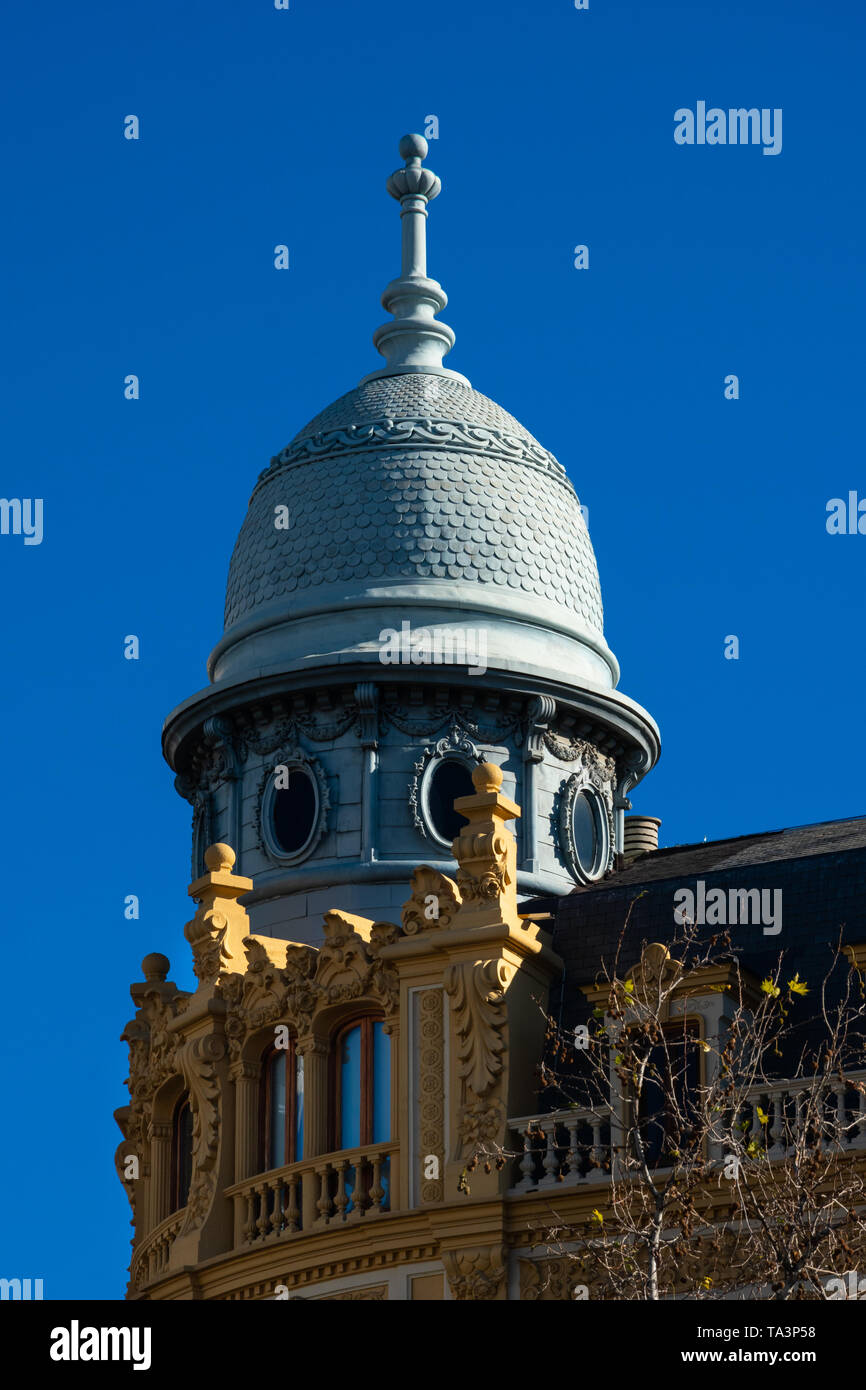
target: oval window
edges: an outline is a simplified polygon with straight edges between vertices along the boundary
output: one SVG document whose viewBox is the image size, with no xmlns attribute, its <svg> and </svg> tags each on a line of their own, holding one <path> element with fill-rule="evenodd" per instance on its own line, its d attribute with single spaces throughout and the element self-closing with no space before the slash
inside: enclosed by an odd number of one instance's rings
<svg viewBox="0 0 866 1390">
<path fill-rule="evenodd" d="M 318 791 L 313 777 L 304 767 L 294 766 L 288 769 L 288 785 L 275 790 L 272 805 L 272 822 L 274 838 L 280 851 L 287 855 L 297 854 L 307 845 L 314 831 L 318 816 Z"/>
<path fill-rule="evenodd" d="M 600 874 L 606 857 L 606 840 L 604 811 L 598 797 L 587 788 L 583 788 L 575 797 L 572 812 L 572 833 L 575 854 L 579 868 L 588 879 Z"/>
<path fill-rule="evenodd" d="M 459 836 L 468 822 L 465 817 L 455 810 L 453 803 L 458 798 L 473 795 L 475 791 L 468 766 L 460 760 L 445 758 L 435 768 L 427 785 L 426 802 L 429 823 L 436 836 L 449 843 Z"/>
</svg>

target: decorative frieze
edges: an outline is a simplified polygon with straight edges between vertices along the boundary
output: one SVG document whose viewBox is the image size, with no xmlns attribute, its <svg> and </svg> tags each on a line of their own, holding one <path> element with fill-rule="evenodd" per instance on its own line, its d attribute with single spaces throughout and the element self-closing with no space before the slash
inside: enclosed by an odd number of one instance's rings
<svg viewBox="0 0 866 1390">
<path fill-rule="evenodd" d="M 384 418 L 368 423 L 352 425 L 325 431 L 294 441 L 270 460 L 270 466 L 260 474 L 257 486 L 283 470 L 300 467 L 322 456 L 331 459 L 350 452 L 381 447 L 446 448 L 472 454 L 497 455 L 538 470 L 563 482 L 567 482 L 566 471 L 550 452 L 530 438 L 492 427 L 465 423 L 451 419 L 430 417 L 424 418 L 411 417 L 404 419 Z"/>
<path fill-rule="evenodd" d="M 416 1160 L 421 1166 L 420 1199 L 422 1203 L 442 1202 L 444 1196 L 445 1086 L 445 1040 L 442 988 L 436 987 L 417 993 L 418 1058 L 417 1063 L 418 1151 Z M 427 1175 L 430 1157 L 435 1158 L 435 1177 Z"/>
</svg>

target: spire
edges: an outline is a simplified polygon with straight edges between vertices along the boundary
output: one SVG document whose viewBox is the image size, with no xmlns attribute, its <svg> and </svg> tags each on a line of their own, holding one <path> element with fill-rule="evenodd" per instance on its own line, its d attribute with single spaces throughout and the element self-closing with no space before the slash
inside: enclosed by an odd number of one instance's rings
<svg viewBox="0 0 866 1390">
<path fill-rule="evenodd" d="M 454 344 L 455 336 L 451 328 L 435 319 L 435 315 L 447 305 L 447 296 L 438 282 L 427 277 L 426 256 L 426 232 L 427 204 L 440 193 L 441 181 L 431 170 L 421 167 L 428 152 L 428 142 L 419 134 L 409 134 L 400 139 L 399 152 L 406 162 L 406 168 L 396 170 L 387 181 L 387 190 L 401 205 L 402 237 L 402 264 L 400 277 L 389 284 L 383 292 L 381 301 L 384 308 L 393 315 L 393 321 L 380 326 L 373 335 L 374 345 L 386 360 L 387 366 L 367 376 L 364 380 L 412 372 L 446 376 L 469 384 L 465 377 L 442 366 L 442 359 Z"/>
</svg>

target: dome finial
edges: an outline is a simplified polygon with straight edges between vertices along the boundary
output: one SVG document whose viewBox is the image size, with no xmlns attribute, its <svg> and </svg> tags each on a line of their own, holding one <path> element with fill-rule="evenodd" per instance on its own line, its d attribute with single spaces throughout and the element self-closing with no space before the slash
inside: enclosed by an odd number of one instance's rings
<svg viewBox="0 0 866 1390">
<path fill-rule="evenodd" d="M 454 344 L 454 330 L 434 318 L 447 304 L 447 296 L 439 283 L 427 277 L 426 254 L 426 231 L 427 205 L 441 190 L 440 178 L 421 165 L 428 152 L 427 140 L 419 134 L 406 134 L 399 142 L 399 153 L 406 163 L 405 168 L 396 170 L 387 181 L 387 190 L 401 205 L 402 239 L 402 275 L 387 286 L 382 296 L 383 307 L 393 315 L 393 321 L 380 326 L 373 335 L 374 346 L 387 360 L 388 366 L 365 377 L 364 381 L 386 376 L 415 372 L 447 376 L 468 383 L 465 377 L 442 366 L 442 359 Z"/>
</svg>

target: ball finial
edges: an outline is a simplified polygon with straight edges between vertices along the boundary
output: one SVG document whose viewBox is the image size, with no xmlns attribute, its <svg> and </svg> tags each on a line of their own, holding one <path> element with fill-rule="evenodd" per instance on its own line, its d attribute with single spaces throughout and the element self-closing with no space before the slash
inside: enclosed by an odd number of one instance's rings
<svg viewBox="0 0 866 1390">
<path fill-rule="evenodd" d="M 424 160 L 428 153 L 428 142 L 424 137 L 418 134 L 407 134 L 402 137 L 399 143 L 399 151 L 401 158 L 408 162 L 412 159 Z"/>
<path fill-rule="evenodd" d="M 165 983 L 170 966 L 169 960 L 163 953 L 151 953 L 143 958 L 141 967 L 147 983 Z"/>
<path fill-rule="evenodd" d="M 503 772 L 499 766 L 488 762 L 482 762 L 473 769 L 471 774 L 474 787 L 478 793 L 498 792 L 503 780 Z"/>
<path fill-rule="evenodd" d="M 212 872 L 231 871 L 236 859 L 235 853 L 231 847 L 224 843 L 217 842 L 206 849 L 204 857 L 207 868 Z"/>
</svg>

